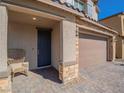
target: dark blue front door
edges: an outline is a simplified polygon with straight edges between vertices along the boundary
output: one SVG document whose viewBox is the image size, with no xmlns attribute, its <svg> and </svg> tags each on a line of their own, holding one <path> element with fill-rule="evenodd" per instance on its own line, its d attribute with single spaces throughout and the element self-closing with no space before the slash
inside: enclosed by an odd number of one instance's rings
<svg viewBox="0 0 124 93">
<path fill-rule="evenodd" d="M 51 30 L 45 29 L 38 29 L 38 67 L 46 66 L 51 65 Z"/>
</svg>

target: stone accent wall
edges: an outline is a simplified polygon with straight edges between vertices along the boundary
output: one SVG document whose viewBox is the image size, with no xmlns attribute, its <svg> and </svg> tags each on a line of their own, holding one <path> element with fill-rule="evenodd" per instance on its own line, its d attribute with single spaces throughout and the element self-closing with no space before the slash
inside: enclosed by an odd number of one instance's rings
<svg viewBox="0 0 124 93">
<path fill-rule="evenodd" d="M 12 93 L 11 90 L 11 78 L 9 76 L 8 78 L 4 78 L 0 79 L 0 93 Z"/>
<path fill-rule="evenodd" d="M 67 82 L 73 81 L 73 80 L 78 78 L 78 64 L 72 64 L 68 65 L 64 64 L 60 64 L 59 67 L 59 77 L 61 81 L 62 79 L 63 83 L 69 83 Z"/>
</svg>

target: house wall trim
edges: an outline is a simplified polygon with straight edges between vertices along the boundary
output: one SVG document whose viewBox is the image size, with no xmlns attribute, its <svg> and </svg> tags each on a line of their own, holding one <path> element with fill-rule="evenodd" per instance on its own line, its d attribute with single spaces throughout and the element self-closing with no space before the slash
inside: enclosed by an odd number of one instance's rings
<svg viewBox="0 0 124 93">
<path fill-rule="evenodd" d="M 1 2 L 2 5 L 7 6 L 11 11 L 11 9 L 15 11 L 18 9 L 19 11 L 19 9 L 22 10 L 20 9 L 27 11 L 38 13 L 38 12 L 43 13 L 49 16 L 50 16 L 51 20 L 53 18 L 55 20 L 60 20 L 58 21 L 65 19 L 65 17 L 61 15 L 58 15 L 58 14 L 47 11 L 45 11 L 45 10 L 32 7 L 24 5 L 19 4 L 12 2 L 8 2 L 10 1 L 6 2 L 8 1 L 4 2 Z"/>
<path fill-rule="evenodd" d="M 91 32 L 92 31 L 94 33 L 100 34 L 108 36 L 112 36 L 111 37 L 114 35 L 110 33 L 106 33 L 105 31 L 98 30 L 93 28 L 91 28 L 81 25 L 77 24 L 77 25 L 79 28 L 87 30 Z M 81 33 L 83 32 L 81 31 L 80 31 Z"/>
<path fill-rule="evenodd" d="M 80 20 L 87 22 L 94 25 L 104 29 L 109 31 L 114 34 L 118 34 L 118 32 L 112 29 L 102 25 L 101 24 L 90 20 L 85 18 L 81 18 Z"/>
</svg>

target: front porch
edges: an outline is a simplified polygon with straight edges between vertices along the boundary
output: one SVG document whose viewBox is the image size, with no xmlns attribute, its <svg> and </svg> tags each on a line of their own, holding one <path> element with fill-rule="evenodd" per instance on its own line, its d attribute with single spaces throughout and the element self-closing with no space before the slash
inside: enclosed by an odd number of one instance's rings
<svg viewBox="0 0 124 93">
<path fill-rule="evenodd" d="M 35 69 L 37 69 L 48 66 L 52 66 L 58 70 L 60 68 L 58 68 L 59 66 L 58 61 L 60 57 L 60 46 L 59 48 L 60 42 L 60 29 L 59 25 L 60 25 L 59 21 L 54 20 L 47 18 L 45 18 L 41 16 L 32 15 L 30 14 L 17 11 L 9 10 L 8 13 L 8 43 L 8 50 L 11 49 L 23 49 L 25 52 L 25 61 L 28 62 L 29 62 L 29 68 L 30 70 Z M 16 54 L 15 56 L 17 56 Z M 50 60 L 47 60 L 48 59 Z"/>
<path fill-rule="evenodd" d="M 54 14 L 49 14 L 49 12 L 38 11 L 24 7 L 13 5 L 9 5 L 3 6 L 5 5 L 0 5 L 0 11 L 2 11 L 0 16 L 0 27 L 2 27 L 0 35 L 1 41 L 2 42 L 0 42 L 2 46 L 0 46 L 1 50 L 0 55 L 0 61 L 1 63 L 0 68 L 0 83 L 1 83 L 3 79 L 9 78 L 5 81 L 7 82 L 11 82 L 10 80 L 10 73 L 6 73 L 8 72 L 7 70 L 9 67 L 7 63 L 8 58 L 7 53 L 8 55 L 8 49 L 22 49 L 24 50 L 26 54 L 25 56 L 26 60 L 25 61 L 29 62 L 29 69 L 31 70 L 44 68 L 38 64 L 38 63 L 42 61 L 38 61 L 38 55 L 43 53 L 41 52 L 43 51 L 39 51 L 38 46 L 38 28 L 52 29 L 51 33 L 51 37 L 49 40 L 51 41 L 50 45 L 51 51 L 48 53 L 52 56 L 50 56 L 50 66 L 57 70 L 58 74 L 57 75 L 53 73 L 54 74 L 50 77 L 52 78 L 57 77 L 57 79 L 59 79 L 63 82 L 67 82 L 72 80 L 78 77 L 78 67 L 76 49 L 76 28 L 75 17 L 71 15 L 70 15 L 65 19 L 61 18 L 61 17 Z M 9 89 L 7 88 L 12 85 L 10 83 L 6 85 L 8 86 L 2 86 L 4 90 Z M 1 73 L 5 72 L 5 78 Z M 73 18 L 70 20 L 70 16 Z M 11 93 L 11 89 L 8 91 Z M 48 69 L 48 73 L 49 75 L 49 71 Z M 10 68 L 9 71 L 11 71 Z"/>
<path fill-rule="evenodd" d="M 19 7 L 19 9 L 18 10 L 18 6 L 16 10 L 13 6 L 10 6 L 8 9 L 8 39 L 7 44 L 8 42 L 7 48 L 10 49 L 21 49 L 25 50 L 26 55 L 25 56 L 26 60 L 25 61 L 29 62 L 29 69 L 31 70 L 38 69 L 46 67 L 52 67 L 54 68 L 58 71 L 59 75 L 57 75 L 58 79 L 59 79 L 63 82 L 67 82 L 72 80 L 73 79 L 78 77 L 78 68 L 77 57 L 76 50 L 77 52 L 76 44 L 77 40 L 76 33 L 76 26 L 75 19 L 74 16 L 71 20 L 69 15 L 69 19 L 63 19 L 55 15 L 49 14 L 42 12 L 31 11 L 26 8 Z M 47 33 L 47 37 L 38 32 L 45 32 L 45 35 L 48 30 L 49 30 L 50 34 L 48 35 Z"/>
<path fill-rule="evenodd" d="M 12 85 L 12 93 L 50 93 L 54 92 L 55 93 L 54 91 L 59 92 L 58 87 L 61 87 L 62 86 L 62 82 L 60 81 L 58 77 L 59 77 L 59 74 L 57 70 L 54 69 L 56 68 L 51 67 L 49 68 L 48 68 L 33 70 L 29 71 L 29 73 L 28 77 L 25 76 L 20 74 L 16 74 L 16 76 L 13 80 Z M 52 89 L 54 90 L 51 90 Z"/>
</svg>

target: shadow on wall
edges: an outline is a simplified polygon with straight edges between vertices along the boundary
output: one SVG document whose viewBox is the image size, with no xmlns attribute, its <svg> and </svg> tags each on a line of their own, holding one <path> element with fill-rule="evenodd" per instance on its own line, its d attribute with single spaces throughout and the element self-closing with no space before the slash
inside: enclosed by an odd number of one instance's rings
<svg viewBox="0 0 124 93">
<path fill-rule="evenodd" d="M 55 68 L 51 67 L 50 67 L 48 68 L 39 69 L 35 70 L 31 70 L 31 72 L 41 75 L 44 79 L 47 79 L 60 84 L 63 82 L 60 80 L 59 79 L 59 74 L 58 72 Z"/>
</svg>

